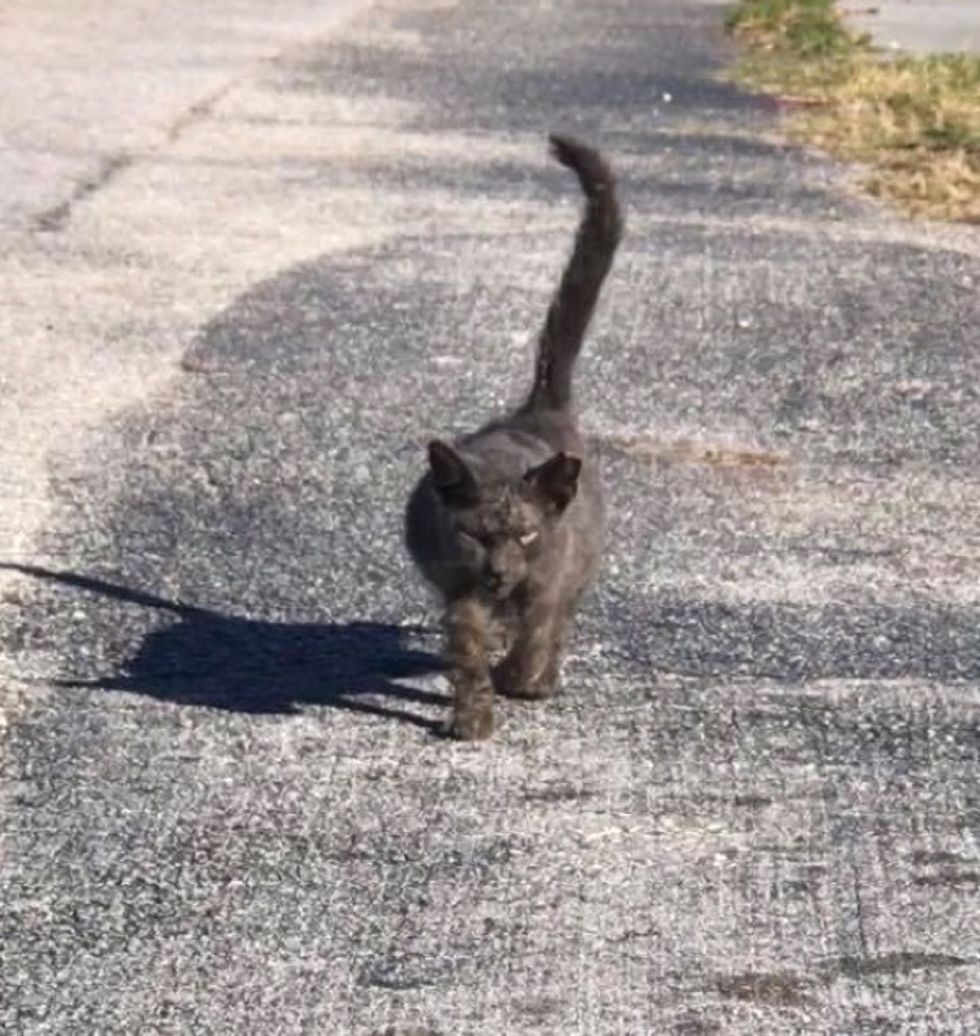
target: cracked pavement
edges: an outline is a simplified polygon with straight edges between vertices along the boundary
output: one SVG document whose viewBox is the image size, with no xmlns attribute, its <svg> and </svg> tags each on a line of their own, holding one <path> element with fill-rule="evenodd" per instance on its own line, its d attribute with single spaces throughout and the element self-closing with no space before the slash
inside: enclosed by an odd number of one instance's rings
<svg viewBox="0 0 980 1036">
<path fill-rule="evenodd" d="M 83 330 L 79 354 L 65 353 L 65 395 L 104 372 L 121 396 L 63 421 L 57 441 L 33 439 L 45 500 L 26 525 L 15 493 L 1 507 L 0 647 L 4 702 L 0 1025 L 9 1033 L 688 1034 L 974 1032 L 980 996 L 980 758 L 978 590 L 980 239 L 976 230 L 911 225 L 857 197 L 850 171 L 777 142 L 772 106 L 720 81 L 728 53 L 715 3 L 410 0 L 378 4 L 242 73 L 182 129 L 79 198 L 54 228 L 9 227 L 7 334 L 24 344 L 46 302 L 55 334 Z M 606 569 L 579 622 L 560 698 L 541 705 L 504 702 L 490 745 L 453 745 L 432 736 L 448 693 L 435 657 L 437 613 L 400 546 L 401 509 L 430 437 L 468 428 L 519 395 L 529 376 L 533 339 L 571 241 L 580 201 L 573 182 L 545 157 L 546 132 L 569 131 L 600 144 L 619 172 L 629 229 L 578 371 L 579 406 L 602 454 L 612 527 Z M 23 427 L 43 427 L 52 396 L 23 393 L 4 441 L 15 456 Z"/>
</svg>

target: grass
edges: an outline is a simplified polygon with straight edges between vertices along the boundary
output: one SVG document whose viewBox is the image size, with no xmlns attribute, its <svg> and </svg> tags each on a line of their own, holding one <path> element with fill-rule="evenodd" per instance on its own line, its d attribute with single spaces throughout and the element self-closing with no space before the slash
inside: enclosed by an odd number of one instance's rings
<svg viewBox="0 0 980 1036">
<path fill-rule="evenodd" d="M 836 13 L 832 0 L 743 0 L 728 14 L 727 27 L 737 34 L 747 36 L 763 49 L 788 52 L 810 58 L 822 58 L 852 50 L 859 40 L 845 31 Z"/>
<path fill-rule="evenodd" d="M 886 57 L 873 49 L 867 38 L 848 31 L 831 0 L 742 0 L 728 14 L 727 27 L 745 46 L 734 76 L 744 84 L 779 95 L 790 111 L 788 129 L 793 138 L 819 146 L 835 156 L 868 164 L 867 189 L 913 215 L 980 223 L 980 57 L 949 54 L 926 57 Z"/>
</svg>

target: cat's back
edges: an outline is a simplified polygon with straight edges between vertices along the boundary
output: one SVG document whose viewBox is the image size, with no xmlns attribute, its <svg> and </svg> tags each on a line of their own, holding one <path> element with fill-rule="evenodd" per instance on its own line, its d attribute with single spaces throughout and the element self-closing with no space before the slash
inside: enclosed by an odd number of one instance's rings
<svg viewBox="0 0 980 1036">
<path fill-rule="evenodd" d="M 501 474 L 510 473 L 516 476 L 544 461 L 556 453 L 562 452 L 583 458 L 586 452 L 585 443 L 572 416 L 566 413 L 552 410 L 523 409 L 511 414 L 491 421 L 475 432 L 462 438 L 458 443 L 461 449 L 487 463 L 499 466 Z"/>
</svg>

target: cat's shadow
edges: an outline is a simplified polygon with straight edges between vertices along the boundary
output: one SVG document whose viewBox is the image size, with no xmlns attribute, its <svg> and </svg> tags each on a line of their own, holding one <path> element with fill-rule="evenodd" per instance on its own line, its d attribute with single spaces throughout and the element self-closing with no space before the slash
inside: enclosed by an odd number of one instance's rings
<svg viewBox="0 0 980 1036">
<path fill-rule="evenodd" d="M 147 633 L 135 651 L 113 673 L 93 678 L 51 680 L 56 686 L 130 692 L 169 702 L 247 713 L 291 713 L 306 705 L 323 706 L 402 721 L 437 733 L 439 721 L 406 709 L 404 705 L 447 706 L 448 696 L 397 681 L 439 671 L 443 665 L 434 653 L 405 645 L 408 634 L 432 632 L 367 621 L 331 624 L 279 623 L 233 616 L 177 602 L 97 578 L 35 566 L 2 564 L 2 568 L 125 603 L 170 613 L 177 621 Z"/>
</svg>

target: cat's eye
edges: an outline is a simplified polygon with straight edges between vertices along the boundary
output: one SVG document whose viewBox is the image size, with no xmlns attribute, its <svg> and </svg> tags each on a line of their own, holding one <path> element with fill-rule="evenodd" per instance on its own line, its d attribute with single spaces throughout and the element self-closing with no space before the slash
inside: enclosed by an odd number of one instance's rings
<svg viewBox="0 0 980 1036">
<path fill-rule="evenodd" d="M 525 547 L 528 546 L 537 539 L 539 534 L 538 531 L 531 531 L 519 537 L 519 541 L 520 545 Z"/>
</svg>

